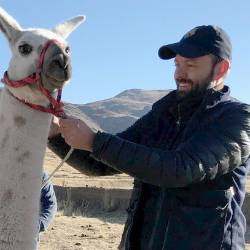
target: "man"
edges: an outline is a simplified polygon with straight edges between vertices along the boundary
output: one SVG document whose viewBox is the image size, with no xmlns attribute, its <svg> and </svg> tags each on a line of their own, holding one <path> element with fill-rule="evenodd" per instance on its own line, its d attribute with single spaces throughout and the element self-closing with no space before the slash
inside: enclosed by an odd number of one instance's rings
<svg viewBox="0 0 250 250">
<path fill-rule="evenodd" d="M 140 119 L 131 127 L 115 136 L 102 132 L 94 133 L 84 122 L 74 119 L 60 120 L 59 124 L 54 122 L 51 131 L 50 148 L 61 156 L 65 155 L 71 145 L 76 149 L 68 162 L 74 167 L 85 174 L 94 175 L 106 175 L 123 172 L 135 177 L 134 187 L 128 211 L 128 217 L 120 245 L 120 249 L 167 250 L 244 250 L 245 219 L 241 209 L 245 194 L 245 184 L 250 162 L 250 107 L 231 97 L 229 87 L 224 84 L 224 80 L 229 71 L 231 63 L 231 43 L 229 37 L 221 28 L 209 25 L 196 27 L 187 33 L 179 42 L 161 47 L 159 51 L 160 58 L 165 59 L 174 58 L 176 67 L 175 76 L 177 90 L 171 92 L 153 105 L 152 110 Z M 58 135 L 59 131 L 63 136 Z"/>
<path fill-rule="evenodd" d="M 57 201 L 52 182 L 50 181 L 41 189 L 40 206 L 39 225 L 39 231 L 40 233 L 46 231 L 48 227 L 51 223 L 55 216 L 57 209 Z M 48 178 L 48 175 L 45 171 L 43 174 L 42 183 L 44 183 L 46 182 Z"/>
</svg>

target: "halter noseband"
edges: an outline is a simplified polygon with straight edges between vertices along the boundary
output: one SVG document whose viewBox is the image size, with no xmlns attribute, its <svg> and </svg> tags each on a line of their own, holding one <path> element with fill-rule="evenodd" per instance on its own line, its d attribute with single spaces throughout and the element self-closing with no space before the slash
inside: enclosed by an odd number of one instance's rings
<svg viewBox="0 0 250 250">
<path fill-rule="evenodd" d="M 36 72 L 29 76 L 23 79 L 15 81 L 9 79 L 7 70 L 5 72 L 3 77 L 4 78 L 0 80 L 6 85 L 13 88 L 17 88 L 36 83 L 41 79 L 41 73 L 44 61 L 45 55 L 47 50 L 51 44 L 58 44 L 57 40 L 52 39 L 47 41 L 47 42 L 42 49 L 39 58 L 38 64 L 36 70 Z M 12 94 L 14 97 L 23 103 L 32 108 L 40 111 L 50 113 L 56 116 L 60 117 L 64 116 L 64 113 L 63 108 L 64 104 L 61 101 L 61 99 L 62 89 L 59 89 L 57 94 L 57 98 L 56 99 L 51 95 L 49 91 L 42 86 L 41 81 L 40 81 L 39 85 L 39 89 L 46 97 L 49 101 L 50 102 L 49 107 L 45 107 L 41 105 L 35 104 L 30 103 L 25 100 L 17 98 L 17 97 Z"/>
</svg>

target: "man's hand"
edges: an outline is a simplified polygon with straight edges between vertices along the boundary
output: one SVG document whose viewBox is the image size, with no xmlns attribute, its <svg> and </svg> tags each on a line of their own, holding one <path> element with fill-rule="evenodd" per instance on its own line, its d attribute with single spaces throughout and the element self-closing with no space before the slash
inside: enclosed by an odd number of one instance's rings
<svg viewBox="0 0 250 250">
<path fill-rule="evenodd" d="M 50 138 L 56 136 L 60 134 L 59 127 L 59 118 L 55 116 L 53 116 L 51 123 L 49 134 L 48 138 L 49 137 Z"/>
<path fill-rule="evenodd" d="M 94 142 L 95 134 L 84 122 L 78 119 L 70 118 L 66 119 L 60 119 L 59 123 L 60 127 L 59 130 L 64 138 L 66 143 L 72 146 L 73 148 L 86 150 L 92 152 L 93 142 Z"/>
</svg>

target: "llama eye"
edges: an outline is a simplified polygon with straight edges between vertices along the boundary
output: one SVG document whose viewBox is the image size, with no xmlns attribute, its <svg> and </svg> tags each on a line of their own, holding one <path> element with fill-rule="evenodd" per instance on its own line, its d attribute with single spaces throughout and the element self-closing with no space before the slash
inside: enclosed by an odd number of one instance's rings
<svg viewBox="0 0 250 250">
<path fill-rule="evenodd" d="M 65 50 L 65 51 L 68 55 L 70 52 L 70 47 L 66 47 Z"/>
<path fill-rule="evenodd" d="M 21 45 L 18 47 L 19 51 L 22 55 L 27 55 L 31 53 L 32 51 L 32 46 L 31 46 L 28 44 L 24 44 L 22 45 Z"/>
</svg>

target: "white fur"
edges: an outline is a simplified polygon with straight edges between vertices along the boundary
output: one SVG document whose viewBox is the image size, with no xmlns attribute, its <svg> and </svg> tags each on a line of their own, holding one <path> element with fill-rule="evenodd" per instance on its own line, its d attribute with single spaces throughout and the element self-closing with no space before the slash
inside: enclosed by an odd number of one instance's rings
<svg viewBox="0 0 250 250">
<path fill-rule="evenodd" d="M 36 104 L 47 105 L 48 101 L 38 90 L 37 85 L 31 87 L 27 86 L 15 89 L 8 87 L 3 89 L 0 101 L 0 250 L 33 250 L 37 249 L 38 223 L 39 205 L 43 162 L 46 148 L 50 122 L 52 115 L 34 110 L 21 103 L 14 97 L 10 93 L 20 98 Z M 26 77 L 35 71 L 38 55 L 38 48 L 44 45 L 48 39 L 57 39 L 64 46 L 68 45 L 64 39 L 82 22 L 83 17 L 77 17 L 63 23 L 55 28 L 56 33 L 43 29 L 22 29 L 16 20 L 0 8 L 0 31 L 3 31 L 9 43 L 12 53 L 12 57 L 8 68 L 9 78 L 12 80 L 19 80 Z M 32 54 L 26 57 L 21 57 L 18 51 L 18 46 L 24 42 L 29 42 L 34 48 Z"/>
<path fill-rule="evenodd" d="M 36 249 L 38 230 L 38 222 L 39 202 L 43 161 L 45 153 L 47 141 L 47 137 L 51 116 L 45 113 L 37 112 L 22 104 L 8 93 L 4 88 L 1 99 L 0 120 L 1 131 L 0 136 L 0 194 L 1 199 L 0 212 L 0 249 L 31 250 Z"/>
</svg>

